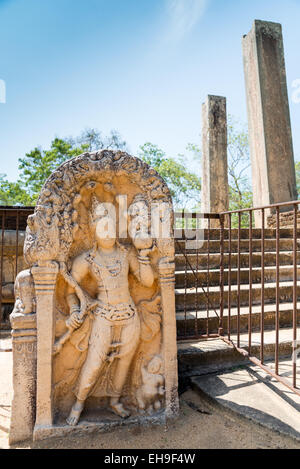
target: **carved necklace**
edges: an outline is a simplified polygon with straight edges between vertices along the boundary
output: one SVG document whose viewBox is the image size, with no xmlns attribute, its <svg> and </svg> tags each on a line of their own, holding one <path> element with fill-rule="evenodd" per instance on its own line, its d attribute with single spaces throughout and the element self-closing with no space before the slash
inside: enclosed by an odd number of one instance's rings
<svg viewBox="0 0 300 469">
<path fill-rule="evenodd" d="M 88 256 L 88 261 L 91 263 L 98 274 L 101 278 L 101 272 L 100 268 L 101 268 L 109 272 L 109 273 L 112 277 L 116 277 L 121 273 L 122 265 L 121 261 L 117 258 L 113 257 L 109 259 L 109 264 L 107 264 L 101 259 L 101 255 L 99 255 L 99 256 L 101 260 L 100 262 L 95 260 L 95 254 L 93 253 Z"/>
</svg>

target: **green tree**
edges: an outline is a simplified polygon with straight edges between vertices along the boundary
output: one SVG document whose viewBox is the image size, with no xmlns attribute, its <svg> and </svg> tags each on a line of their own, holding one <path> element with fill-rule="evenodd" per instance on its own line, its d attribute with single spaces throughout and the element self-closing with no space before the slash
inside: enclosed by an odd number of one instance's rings
<svg viewBox="0 0 300 469">
<path fill-rule="evenodd" d="M 35 204 L 41 189 L 45 181 L 56 168 L 65 161 L 86 151 L 86 146 L 82 145 L 78 147 L 74 147 L 70 142 L 56 137 L 52 142 L 49 150 L 43 150 L 37 147 L 33 150 L 26 154 L 24 158 L 19 159 L 19 164 L 21 187 L 26 188 L 31 199 L 31 203 Z"/>
<path fill-rule="evenodd" d="M 229 116 L 228 125 L 228 162 L 229 196 L 229 209 L 234 211 L 246 208 L 251 208 L 253 205 L 253 197 L 250 178 L 249 175 L 249 170 L 251 165 L 250 160 L 250 154 L 247 130 L 242 126 L 231 116 Z M 249 226 L 249 214 L 243 214 L 241 218 L 242 226 L 245 227 Z M 232 217 L 232 227 L 238 227 L 238 215 L 234 214 Z"/>
<path fill-rule="evenodd" d="M 123 140 L 119 132 L 113 129 L 108 136 L 103 136 L 101 132 L 96 129 L 92 128 L 86 128 L 81 134 L 74 142 L 71 138 L 69 141 L 74 146 L 78 145 L 86 147 L 86 151 L 94 151 L 106 149 L 127 151 L 127 144 L 125 140 Z"/>
<path fill-rule="evenodd" d="M 201 187 L 201 179 L 194 172 L 190 171 L 186 168 L 186 157 L 183 155 L 179 155 L 176 159 L 171 157 L 167 157 L 164 151 L 160 149 L 157 145 L 148 142 L 141 146 L 138 155 L 139 157 L 157 171 L 166 182 L 173 197 L 174 203 L 177 209 L 182 209 L 191 204 L 199 203 Z M 192 145 L 188 145 L 187 150 L 196 154 L 199 152 L 198 146 Z"/>
<path fill-rule="evenodd" d="M 24 158 L 19 158 L 19 180 L 15 183 L 10 182 L 6 179 L 6 175 L 0 175 L 0 205 L 34 205 L 36 202 L 41 189 L 45 181 L 57 167 L 65 161 L 81 154 L 86 151 L 93 151 L 105 148 L 122 150 L 126 149 L 126 143 L 117 131 L 112 130 L 108 136 L 102 136 L 101 132 L 88 128 L 78 137 L 65 139 L 59 138 L 55 138 L 52 142 L 49 150 L 44 150 L 39 147 L 34 148 L 31 152 L 27 153 Z"/>
<path fill-rule="evenodd" d="M 0 174 L 0 205 L 23 205 L 21 206 L 31 205 L 31 198 L 26 190 L 22 188 L 19 182 L 8 182 L 6 174 Z"/>
</svg>

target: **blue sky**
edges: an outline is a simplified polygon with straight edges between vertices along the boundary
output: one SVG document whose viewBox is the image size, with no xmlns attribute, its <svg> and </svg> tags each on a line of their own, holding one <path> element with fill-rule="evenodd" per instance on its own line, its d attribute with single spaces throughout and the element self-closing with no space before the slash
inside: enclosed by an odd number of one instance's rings
<svg viewBox="0 0 300 469">
<path fill-rule="evenodd" d="M 95 127 L 107 133 L 113 128 L 119 130 L 128 143 L 131 153 L 136 154 L 139 146 L 147 141 L 157 144 L 171 156 L 182 153 L 189 142 L 200 143 L 201 121 L 201 105 L 208 93 L 226 96 L 228 100 L 228 112 L 246 123 L 246 106 L 241 47 L 241 37 L 250 31 L 254 19 L 260 19 L 281 22 L 283 26 L 290 103 L 296 159 L 300 160 L 300 103 L 293 102 L 293 81 L 300 78 L 300 0 L 53 0 L 0 0 L 0 79 L 6 82 L 6 104 L 0 104 L 0 173 L 6 173 L 11 180 L 17 179 L 17 159 L 38 145 L 46 148 L 55 136 L 76 136 L 86 127 Z"/>
</svg>

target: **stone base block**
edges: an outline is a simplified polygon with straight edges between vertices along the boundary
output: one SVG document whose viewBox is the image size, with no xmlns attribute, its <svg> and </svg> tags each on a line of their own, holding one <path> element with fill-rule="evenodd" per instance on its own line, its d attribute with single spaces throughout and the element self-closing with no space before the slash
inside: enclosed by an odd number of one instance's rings
<svg viewBox="0 0 300 469">
<path fill-rule="evenodd" d="M 68 426 L 67 424 L 61 423 L 46 427 L 42 426 L 36 426 L 34 430 L 33 439 L 34 441 L 38 441 L 53 438 L 61 438 L 68 435 L 77 436 L 89 434 L 97 432 L 100 433 L 105 433 L 124 426 L 129 427 L 143 426 L 143 428 L 146 426 L 161 425 L 165 425 L 167 420 L 164 410 L 163 411 L 153 416 L 142 416 L 132 417 L 128 419 L 114 418 L 109 418 L 105 419 L 100 422 L 96 422 L 85 420 L 81 421 L 77 426 Z"/>
</svg>

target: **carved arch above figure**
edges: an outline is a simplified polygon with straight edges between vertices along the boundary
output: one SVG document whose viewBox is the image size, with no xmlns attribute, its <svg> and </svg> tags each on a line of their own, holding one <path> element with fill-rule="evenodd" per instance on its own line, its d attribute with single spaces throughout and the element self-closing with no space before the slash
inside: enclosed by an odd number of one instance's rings
<svg viewBox="0 0 300 469">
<path fill-rule="evenodd" d="M 24 248 L 24 255 L 27 263 L 31 266 L 41 261 L 55 260 L 64 262 L 68 259 L 73 241 L 79 228 L 78 221 L 80 214 L 78 207 L 88 192 L 93 193 L 100 184 L 108 197 L 115 198 L 116 192 L 112 182 L 113 178 L 125 177 L 133 184 L 139 187 L 144 197 L 148 198 L 148 203 L 167 203 L 172 209 L 172 199 L 167 185 L 158 173 L 141 160 L 131 156 L 124 152 L 104 150 L 99 152 L 85 153 L 64 163 L 54 171 L 45 183 L 38 199 L 34 214 L 29 217 Z"/>
</svg>

